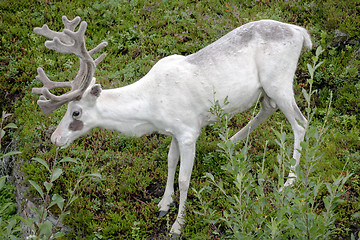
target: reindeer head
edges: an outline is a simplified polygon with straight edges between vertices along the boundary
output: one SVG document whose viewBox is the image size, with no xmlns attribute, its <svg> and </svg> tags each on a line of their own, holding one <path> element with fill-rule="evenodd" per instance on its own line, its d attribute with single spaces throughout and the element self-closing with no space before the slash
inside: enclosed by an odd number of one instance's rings
<svg viewBox="0 0 360 240">
<path fill-rule="evenodd" d="M 49 38 L 53 40 L 44 42 L 46 47 L 61 53 L 69 53 L 74 54 L 80 58 L 80 68 L 74 80 L 69 82 L 54 82 L 49 79 L 42 68 L 37 68 L 38 74 L 37 79 L 43 83 L 43 88 L 33 88 L 31 92 L 41 95 L 37 103 L 46 115 L 51 113 L 58 108 L 69 102 L 68 109 L 61 122 L 51 137 L 53 143 L 60 146 L 67 146 L 78 137 L 84 134 L 93 127 L 87 126 L 82 120 L 85 116 L 89 121 L 92 117 L 85 113 L 85 110 L 95 104 L 94 102 L 101 92 L 100 86 L 95 84 L 94 72 L 97 64 L 105 58 L 106 54 L 101 54 L 95 61 L 91 56 L 107 45 L 107 43 L 103 42 L 90 51 L 86 51 L 84 35 L 87 27 L 86 21 L 81 22 L 78 31 L 74 31 L 77 26 L 80 22 L 80 17 L 76 17 L 70 22 L 65 15 L 62 19 L 65 29 L 61 32 L 57 32 L 50 30 L 46 24 L 41 28 L 35 28 L 34 32 Z M 71 88 L 70 91 L 60 96 L 54 95 L 49 91 L 56 88 Z"/>
</svg>

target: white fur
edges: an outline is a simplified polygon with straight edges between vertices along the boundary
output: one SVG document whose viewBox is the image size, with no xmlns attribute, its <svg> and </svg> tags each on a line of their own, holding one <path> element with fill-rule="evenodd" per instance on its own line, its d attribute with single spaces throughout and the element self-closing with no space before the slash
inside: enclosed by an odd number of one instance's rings
<svg viewBox="0 0 360 240">
<path fill-rule="evenodd" d="M 303 45 L 310 48 L 311 44 L 310 37 L 305 29 L 293 25 L 267 20 L 250 23 L 236 29 L 198 52 L 188 56 L 173 55 L 160 60 L 141 80 L 122 88 L 103 90 L 98 98 L 91 96 L 90 87 L 81 100 L 69 103 L 67 112 L 60 124 L 52 136 L 52 142 L 60 146 L 67 146 L 75 139 L 96 127 L 116 130 L 126 135 L 139 136 L 153 132 L 159 132 L 173 137 L 168 156 L 168 177 L 164 195 L 159 205 L 161 211 L 168 211 L 174 191 L 174 178 L 176 166 L 180 157 L 180 169 L 179 178 L 180 200 L 178 216 L 171 229 L 172 233 L 179 234 L 184 223 L 184 208 L 195 156 L 195 146 L 201 128 L 216 120 L 208 110 L 214 105 L 213 98 L 214 94 L 221 103 L 227 96 L 229 104 L 223 107 L 225 111 L 233 114 L 247 110 L 262 96 L 260 113 L 246 127 L 233 136 L 231 140 L 238 141 L 245 138 L 248 133 L 254 129 L 279 107 L 291 124 L 294 134 L 294 157 L 298 165 L 300 156 L 297 150 L 301 149 L 300 144 L 304 137 L 307 122 L 296 105 L 293 90 L 293 79 L 297 64 Z M 73 121 L 72 116 L 74 109 L 81 109 L 82 115 L 76 118 L 84 123 L 84 128 L 80 131 L 69 131 L 68 126 Z M 295 178 L 289 178 L 285 185 L 290 185 Z M 290 177 L 297 177 L 292 171 Z"/>
</svg>

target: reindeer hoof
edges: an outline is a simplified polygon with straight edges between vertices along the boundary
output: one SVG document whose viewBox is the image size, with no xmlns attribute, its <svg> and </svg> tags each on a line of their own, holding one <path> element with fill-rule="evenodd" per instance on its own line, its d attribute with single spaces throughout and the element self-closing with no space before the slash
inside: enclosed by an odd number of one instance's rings
<svg viewBox="0 0 360 240">
<path fill-rule="evenodd" d="M 164 216 L 169 212 L 167 211 L 159 211 L 158 219 L 159 218 L 160 218 Z"/>
</svg>

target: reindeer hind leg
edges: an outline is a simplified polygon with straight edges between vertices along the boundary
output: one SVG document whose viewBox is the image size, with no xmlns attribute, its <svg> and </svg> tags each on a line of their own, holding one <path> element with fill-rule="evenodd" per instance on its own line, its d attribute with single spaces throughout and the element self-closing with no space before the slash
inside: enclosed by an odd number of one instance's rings
<svg viewBox="0 0 360 240">
<path fill-rule="evenodd" d="M 246 138 L 249 133 L 251 132 L 270 116 L 273 113 L 278 109 L 277 106 L 274 101 L 271 100 L 264 92 L 264 95 L 261 100 L 261 108 L 258 114 L 243 128 L 235 134 L 229 139 L 233 142 L 238 142 Z"/>
<path fill-rule="evenodd" d="M 299 164 L 300 160 L 300 153 L 301 147 L 300 143 L 304 140 L 306 128 L 307 126 L 307 121 L 299 109 L 296 103 L 294 96 L 293 89 L 291 85 L 283 84 L 281 89 L 276 94 L 272 94 L 271 97 L 290 123 L 294 134 L 294 148 L 293 157 L 295 160 L 295 164 L 291 166 L 290 172 L 288 176 L 289 177 L 286 182 L 284 186 L 288 186 L 292 184 L 296 178 L 295 169 Z M 292 81 L 287 82 L 292 84 Z"/>
</svg>

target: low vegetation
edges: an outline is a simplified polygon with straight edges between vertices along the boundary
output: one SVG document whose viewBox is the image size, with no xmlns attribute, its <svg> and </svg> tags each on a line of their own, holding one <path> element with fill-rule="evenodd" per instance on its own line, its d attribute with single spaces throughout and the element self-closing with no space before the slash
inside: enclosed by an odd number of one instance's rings
<svg viewBox="0 0 360 240">
<path fill-rule="evenodd" d="M 311 121 L 306 140 L 303 144 L 302 163 L 298 170 L 299 180 L 293 188 L 277 191 L 288 168 L 292 137 L 291 128 L 281 112 L 277 112 L 249 136 L 248 141 L 235 146 L 228 143 L 227 138 L 245 125 L 258 108 L 234 117 L 224 116 L 219 108 L 220 125 L 206 127 L 199 138 L 188 203 L 187 221 L 182 239 L 264 238 L 283 239 L 322 239 L 358 239 L 360 226 L 360 152 L 360 99 L 359 60 L 360 44 L 360 6 L 357 1 L 309 0 L 299 2 L 282 0 L 262 1 L 195 1 L 191 0 L 169 1 L 119 0 L 99 1 L 73 1 L 21 0 L 0 2 L 0 71 L 1 111 L 14 113 L 3 120 L 1 128 L 8 126 L 1 134 L 1 161 L 4 155 L 21 158 L 23 163 L 21 169 L 26 178 L 23 184 L 29 186 L 28 198 L 42 206 L 45 202 L 49 213 L 57 217 L 62 216 L 68 233 L 55 235 L 64 239 L 164 239 L 176 215 L 176 206 L 163 218 L 157 219 L 157 204 L 162 196 L 166 181 L 167 157 L 170 138 L 155 133 L 139 138 L 124 137 L 116 132 L 98 129 L 79 139 L 66 149 L 58 149 L 50 143 L 50 135 L 65 111 L 64 107 L 47 117 L 42 114 L 30 89 L 41 84 L 35 79 L 37 66 L 43 66 L 50 78 L 62 80 L 74 78 L 79 64 L 75 57 L 47 50 L 43 44 L 44 38 L 33 33 L 33 28 L 47 24 L 54 30 L 62 29 L 61 16 L 66 14 L 71 19 L 77 16 L 88 22 L 87 46 L 90 50 L 103 40 L 108 41 L 107 56 L 98 68 L 96 76 L 104 88 L 122 87 L 143 77 L 159 59 L 172 54 L 191 54 L 242 24 L 259 19 L 274 19 L 306 27 L 312 35 L 314 50 L 304 52 L 300 60 L 294 86 L 299 107 Z M 6 176 L 0 178 L 0 237 L 20 237 L 15 205 L 14 188 Z M 49 237 L 49 224 L 44 220 L 41 225 L 30 225 L 38 236 Z M 56 169 L 58 176 L 54 181 L 49 175 L 52 166 Z M 306 65 L 323 62 L 314 72 Z M 55 234 L 62 229 L 54 227 L 50 231 Z M 86 173 L 94 174 L 80 180 Z M 320 56 L 316 49 L 324 50 Z M 11 175 L 9 171 L 1 175 Z M 8 166 L 13 166 L 10 160 Z"/>
</svg>

